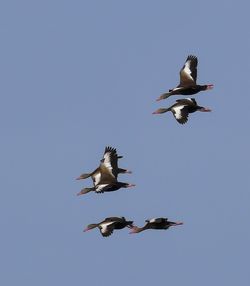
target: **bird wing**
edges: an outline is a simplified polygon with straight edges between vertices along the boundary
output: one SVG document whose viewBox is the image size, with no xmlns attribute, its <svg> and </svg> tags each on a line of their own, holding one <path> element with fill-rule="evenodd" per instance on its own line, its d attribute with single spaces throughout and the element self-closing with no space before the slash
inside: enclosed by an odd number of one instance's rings
<svg viewBox="0 0 250 286">
<path fill-rule="evenodd" d="M 106 170 L 109 170 L 110 174 L 116 178 L 117 178 L 118 172 L 118 157 L 116 149 L 108 146 L 105 149 L 104 153 L 103 158 L 101 161 L 101 165 L 106 166 L 104 167 L 108 169 Z"/>
<path fill-rule="evenodd" d="M 114 222 L 112 221 L 110 222 L 103 222 L 99 227 L 101 233 L 103 237 L 107 237 L 111 235 L 113 232 L 114 228 L 113 226 Z"/>
<path fill-rule="evenodd" d="M 103 193 L 109 189 L 110 189 L 110 184 L 97 184 L 99 185 L 95 186 L 95 192 L 98 193 Z"/>
<path fill-rule="evenodd" d="M 146 220 L 146 222 L 151 223 L 160 223 L 166 220 L 163 218 L 154 218 Z"/>
<path fill-rule="evenodd" d="M 95 192 L 97 193 L 101 193 L 114 191 L 118 189 L 120 188 L 118 187 L 117 189 L 117 185 L 115 184 L 102 183 L 102 184 L 97 185 L 95 188 Z"/>
<path fill-rule="evenodd" d="M 172 108 L 173 114 L 176 120 L 181 124 L 185 124 L 188 120 L 188 116 L 189 114 L 187 105 L 182 104 L 178 104 L 178 105 Z"/>
<path fill-rule="evenodd" d="M 186 60 L 185 64 L 184 65 L 180 71 L 180 86 L 184 87 L 185 86 L 195 85 L 196 84 L 197 74 L 197 70 L 198 60 L 196 56 L 190 55 L 189 55 Z"/>
</svg>

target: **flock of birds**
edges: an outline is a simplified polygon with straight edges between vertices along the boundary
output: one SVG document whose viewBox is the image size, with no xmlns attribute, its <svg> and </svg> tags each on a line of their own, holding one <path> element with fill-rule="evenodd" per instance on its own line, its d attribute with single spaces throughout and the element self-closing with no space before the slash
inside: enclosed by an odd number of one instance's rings
<svg viewBox="0 0 250 286">
<path fill-rule="evenodd" d="M 170 89 L 169 92 L 163 94 L 156 100 L 159 101 L 165 99 L 173 95 L 193 95 L 201 91 L 209 90 L 213 88 L 213 84 L 199 85 L 196 83 L 197 75 L 197 70 L 198 60 L 196 56 L 190 55 L 189 54 L 184 65 L 180 71 L 180 82 L 178 86 L 173 89 Z M 186 98 L 184 99 L 175 100 L 177 102 L 168 108 L 161 108 L 152 113 L 155 114 L 159 114 L 164 113 L 170 111 L 172 112 L 176 120 L 181 124 L 185 124 L 188 120 L 189 113 L 192 113 L 197 111 L 206 112 L 210 112 L 211 109 L 199 106 L 194 98 Z"/>
<path fill-rule="evenodd" d="M 116 149 L 108 146 L 105 149 L 103 157 L 100 161 L 99 167 L 90 173 L 85 173 L 80 175 L 76 180 L 91 178 L 93 182 L 93 187 L 83 188 L 77 195 L 83 195 L 90 192 L 100 193 L 116 191 L 122 188 L 128 188 L 133 187 L 136 185 L 118 181 L 118 174 L 133 173 L 127 169 L 119 168 L 118 165 L 118 159 L 122 159 L 122 156 L 118 156 Z M 124 217 L 109 217 L 98 223 L 89 224 L 84 230 L 85 232 L 98 227 L 103 237 L 109 236 L 117 229 L 122 229 L 126 227 L 130 228 L 130 233 L 138 233 L 148 229 L 161 229 L 165 230 L 173 226 L 183 225 L 183 222 L 176 222 L 170 221 L 166 218 L 162 217 L 158 218 L 147 219 L 145 225 L 141 227 L 135 226 L 133 221 L 128 220 Z M 180 71 L 180 83 L 176 88 L 168 90 L 170 91 L 163 94 L 156 100 L 158 101 L 167 98 L 173 95 L 192 95 L 202 91 L 213 89 L 213 84 L 201 85 L 196 85 L 198 60 L 196 56 L 190 55 L 189 54 L 184 65 Z M 206 112 L 212 111 L 210 109 L 198 105 L 194 98 L 183 98 L 175 101 L 177 102 L 168 108 L 161 108 L 152 113 L 155 114 L 159 114 L 171 111 L 177 121 L 181 124 L 187 123 L 189 114 L 197 111 Z"/>
</svg>

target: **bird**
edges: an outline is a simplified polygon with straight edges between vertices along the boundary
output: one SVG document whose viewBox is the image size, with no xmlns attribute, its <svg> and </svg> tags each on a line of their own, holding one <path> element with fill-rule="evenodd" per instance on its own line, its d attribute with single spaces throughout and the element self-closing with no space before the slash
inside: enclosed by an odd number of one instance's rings
<svg viewBox="0 0 250 286">
<path fill-rule="evenodd" d="M 85 178 L 91 176 L 94 184 L 94 187 L 90 187 L 82 189 L 77 195 L 82 195 L 92 191 L 99 193 L 110 192 L 115 191 L 121 188 L 126 188 L 133 187 L 136 185 L 122 182 L 118 182 L 117 177 L 120 172 L 124 172 L 120 170 L 126 170 L 118 168 L 118 163 L 117 165 L 118 157 L 118 156 L 115 149 L 111 147 L 106 147 L 105 150 L 103 158 L 100 163 L 100 165 L 94 172 L 94 173 L 82 175 L 78 178 L 77 179 L 81 178 Z"/>
<path fill-rule="evenodd" d="M 102 222 L 93 224 L 89 224 L 83 231 L 85 232 L 95 228 L 98 227 L 103 237 L 107 237 L 111 235 L 115 229 L 122 229 L 126 227 L 131 228 L 133 227 L 133 221 L 128 221 L 124 218 L 126 217 L 107 217 L 109 218 L 105 218 Z"/>
<path fill-rule="evenodd" d="M 111 158 L 113 158 L 112 163 L 113 161 L 114 166 L 113 167 L 114 171 L 113 172 L 115 175 L 116 176 L 121 173 L 127 173 L 131 174 L 132 172 L 126 169 L 119 168 L 117 165 L 117 161 L 116 158 L 119 159 L 124 157 L 122 156 L 118 156 L 117 153 L 116 149 L 109 146 L 108 145 L 105 149 L 103 157 L 100 161 L 102 163 L 110 164 Z M 101 163 L 100 166 L 90 173 L 84 173 L 82 174 L 78 177 L 75 179 L 78 180 L 85 179 L 91 177 L 93 181 L 94 185 L 99 183 L 101 176 Z"/>
<path fill-rule="evenodd" d="M 157 229 L 157 230 L 161 229 L 165 230 L 171 227 L 172 226 L 183 225 L 183 222 L 173 222 L 168 220 L 168 218 L 153 218 L 149 220 L 145 220 L 146 224 L 142 227 L 133 226 L 131 229 L 130 234 L 138 233 L 148 229 Z"/>
<path fill-rule="evenodd" d="M 120 189 L 121 188 L 128 188 L 136 186 L 135 184 L 131 184 L 122 182 L 115 181 L 117 182 L 109 183 L 100 183 L 93 187 L 89 187 L 83 188 L 78 194 L 77 192 L 77 196 L 83 195 L 92 191 L 96 193 L 100 193 L 116 191 Z"/>
<path fill-rule="evenodd" d="M 152 113 L 155 114 L 161 114 L 166 112 L 171 111 L 177 121 L 181 124 L 185 124 L 188 120 L 189 113 L 193 113 L 197 111 L 206 112 L 211 112 L 211 109 L 200 106 L 199 106 L 194 98 L 188 98 L 184 99 L 180 99 L 175 101 L 177 102 L 168 108 L 161 108 Z"/>
<path fill-rule="evenodd" d="M 213 88 L 213 84 L 200 85 L 196 84 L 197 74 L 197 69 L 198 61 L 197 57 L 193 55 L 189 55 L 186 60 L 185 64 L 184 65 L 180 71 L 180 81 L 179 85 L 175 88 L 174 89 L 170 89 L 169 92 L 163 93 L 158 99 L 157 97 L 157 101 L 168 98 L 169 96 L 176 95 L 192 95 L 197 93 L 201 91 L 209 90 Z"/>
</svg>

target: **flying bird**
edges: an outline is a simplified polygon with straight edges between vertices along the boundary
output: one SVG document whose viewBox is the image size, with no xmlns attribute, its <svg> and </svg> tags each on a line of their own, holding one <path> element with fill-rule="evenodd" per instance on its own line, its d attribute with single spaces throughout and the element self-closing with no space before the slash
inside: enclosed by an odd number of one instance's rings
<svg viewBox="0 0 250 286">
<path fill-rule="evenodd" d="M 89 187 L 83 188 L 78 194 L 77 192 L 77 196 L 82 195 L 88 193 L 92 191 L 96 193 L 100 193 L 116 191 L 120 189 L 121 188 L 128 188 L 136 186 L 134 185 L 136 184 L 132 184 L 121 182 L 115 181 L 117 182 L 109 183 L 104 183 L 100 182 L 100 183 L 93 187 Z"/>
<path fill-rule="evenodd" d="M 113 174 L 117 177 L 118 174 L 122 173 L 127 173 L 131 174 L 132 172 L 126 169 L 119 168 L 117 165 L 118 158 L 119 159 L 124 157 L 122 156 L 118 156 L 117 153 L 116 149 L 109 146 L 108 145 L 105 149 L 103 157 L 100 161 L 102 163 L 111 164 L 111 160 L 113 164 L 113 166 L 111 166 Z M 77 178 L 75 179 L 78 180 L 85 179 L 91 177 L 93 181 L 94 185 L 99 183 L 101 176 L 101 165 L 103 164 L 100 164 L 100 166 L 90 173 L 86 173 L 82 174 Z"/>
<path fill-rule="evenodd" d="M 133 221 L 128 221 L 124 218 L 126 217 L 109 217 L 100 222 L 101 223 L 90 224 L 84 229 L 84 233 L 85 232 L 98 227 L 103 237 L 106 237 L 111 235 L 115 229 L 122 229 L 126 227 L 132 228 L 133 226 Z"/>
<path fill-rule="evenodd" d="M 198 61 L 197 57 L 193 55 L 189 55 L 186 60 L 185 64 L 184 65 L 180 71 L 180 83 L 176 88 L 172 89 L 169 90 L 169 92 L 162 94 L 157 100 L 157 101 L 168 98 L 169 96 L 176 95 L 192 95 L 198 93 L 198 92 L 208 90 L 213 88 L 213 84 L 200 85 L 196 84 L 197 74 L 197 69 Z"/>
<path fill-rule="evenodd" d="M 77 179 L 81 179 L 86 178 L 91 176 L 93 181 L 94 187 L 90 187 L 82 189 L 77 195 L 82 195 L 87 193 L 93 191 L 97 193 L 101 193 L 115 191 L 121 188 L 127 188 L 135 186 L 134 184 L 125 183 L 121 182 L 118 182 L 117 177 L 119 173 L 129 173 L 131 172 L 125 169 L 118 168 L 118 164 L 117 164 L 119 156 L 117 154 L 116 149 L 110 147 L 106 147 L 103 158 L 100 163 L 100 165 L 93 173 L 89 174 L 83 174 Z"/>
<path fill-rule="evenodd" d="M 183 225 L 183 222 L 176 222 L 168 221 L 168 218 L 153 218 L 149 220 L 144 221 L 147 223 L 142 227 L 133 226 L 131 229 L 130 235 L 131 234 L 138 233 L 148 229 L 157 229 L 157 230 L 161 229 L 165 230 L 173 226 Z"/>
<path fill-rule="evenodd" d="M 177 121 L 181 124 L 185 124 L 188 120 L 189 113 L 193 113 L 197 111 L 205 112 L 209 112 L 212 110 L 211 109 L 200 106 L 199 106 L 194 98 L 188 98 L 184 99 L 176 100 L 176 103 L 171 106 L 172 107 L 166 108 L 161 108 L 152 113 L 155 114 L 161 114 L 166 112 L 171 111 Z"/>
</svg>

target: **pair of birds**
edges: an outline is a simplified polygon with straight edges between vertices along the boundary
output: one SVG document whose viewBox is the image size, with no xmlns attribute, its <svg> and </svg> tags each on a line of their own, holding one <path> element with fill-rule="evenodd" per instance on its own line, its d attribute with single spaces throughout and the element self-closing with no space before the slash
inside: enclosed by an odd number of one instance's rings
<svg viewBox="0 0 250 286">
<path fill-rule="evenodd" d="M 173 222 L 168 220 L 168 218 L 155 218 L 148 220 L 144 221 L 147 223 L 142 227 L 138 227 L 133 225 L 133 221 L 128 221 L 123 217 L 109 217 L 100 222 L 101 223 L 89 224 L 84 230 L 84 232 L 88 231 L 95 228 L 99 228 L 100 232 L 104 238 L 111 235 L 115 229 L 122 229 L 126 227 L 130 228 L 131 229 L 130 234 L 137 233 L 141 232 L 148 229 L 155 229 L 159 230 L 161 229 L 165 230 L 173 226 L 178 226 L 184 224 L 181 222 Z"/>
<path fill-rule="evenodd" d="M 83 188 L 77 195 L 82 195 L 92 191 L 97 193 L 101 193 L 115 191 L 121 188 L 128 188 L 133 187 L 136 185 L 117 181 L 118 174 L 132 173 L 130 170 L 124 169 L 118 167 L 118 159 L 122 158 L 122 156 L 118 156 L 116 149 L 108 146 L 105 149 L 103 157 L 100 161 L 100 166 L 93 171 L 94 172 L 81 174 L 77 179 L 78 180 L 85 179 L 91 177 L 94 186 L 92 187 Z"/>
<path fill-rule="evenodd" d="M 213 84 L 199 85 L 196 83 L 197 77 L 197 69 L 198 61 L 197 57 L 193 55 L 189 55 L 186 60 L 184 65 L 180 71 L 180 84 L 176 88 L 168 90 L 170 91 L 163 94 L 156 100 L 159 101 L 165 99 L 173 95 L 192 95 L 197 93 L 203 91 L 209 90 L 213 88 Z M 155 114 L 161 114 L 166 112 L 171 111 L 177 121 L 181 124 L 185 124 L 188 120 L 189 113 L 192 113 L 197 111 L 206 112 L 210 112 L 211 109 L 199 106 L 194 98 L 187 98 L 185 99 L 180 99 L 175 101 L 177 102 L 168 108 L 161 108 L 152 113 Z"/>
</svg>

